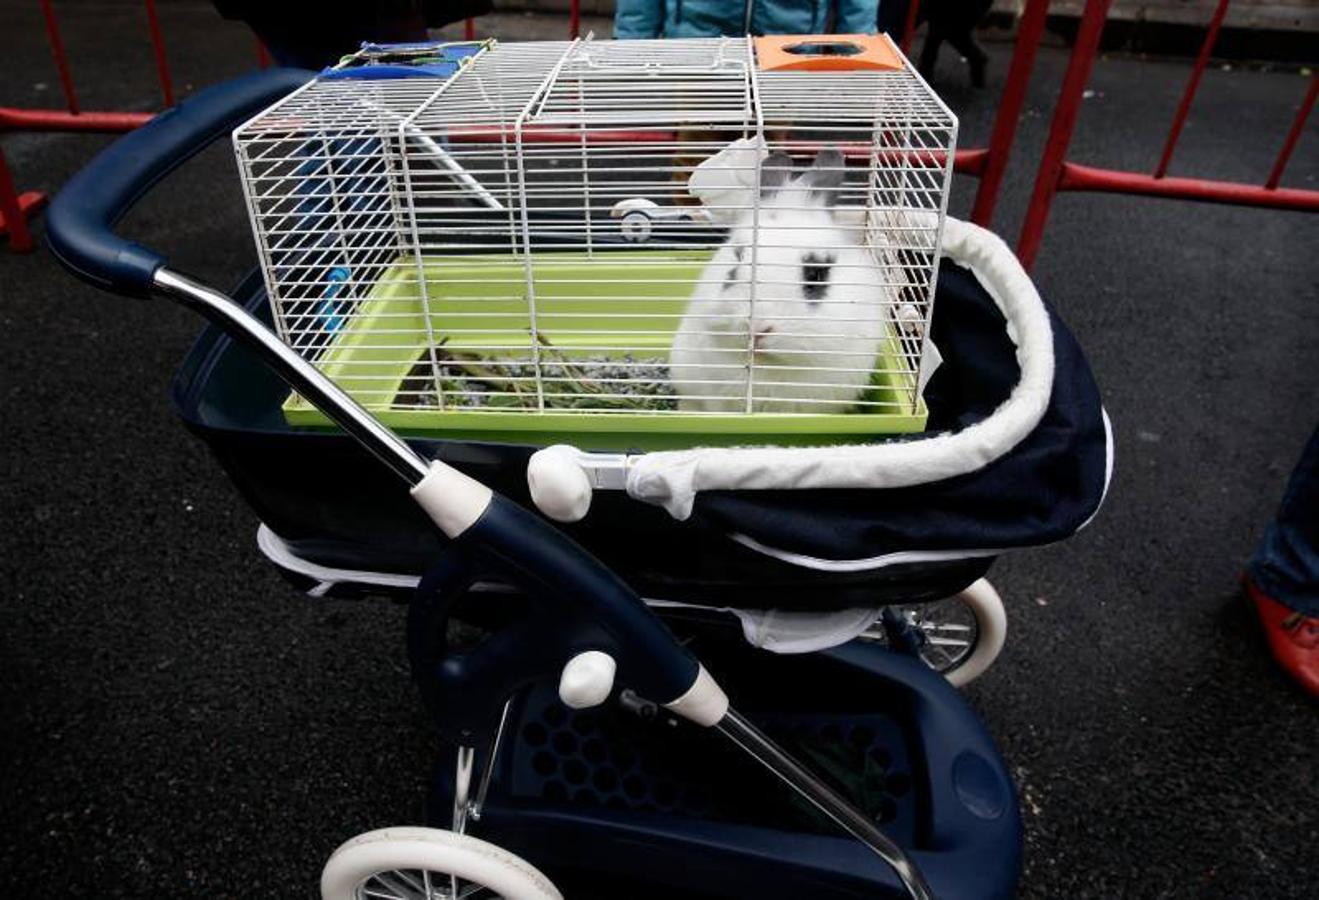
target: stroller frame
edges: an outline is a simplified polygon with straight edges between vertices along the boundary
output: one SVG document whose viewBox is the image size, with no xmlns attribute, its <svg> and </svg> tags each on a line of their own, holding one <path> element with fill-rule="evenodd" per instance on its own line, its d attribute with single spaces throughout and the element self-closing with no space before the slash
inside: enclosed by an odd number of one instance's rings
<svg viewBox="0 0 1319 900">
<path fill-rule="evenodd" d="M 398 475 L 419 505 L 450 540 L 464 540 L 512 563 L 521 578 L 554 599 L 564 612 L 573 612 L 608 632 L 622 677 L 643 695 L 699 725 L 714 728 L 889 864 L 912 898 L 933 898 L 929 885 L 906 852 L 851 803 L 734 710 L 713 677 L 676 640 L 636 594 L 580 546 L 541 519 L 442 461 L 427 461 L 227 295 L 166 267 L 164 256 L 118 237 L 111 229 L 141 195 L 164 176 L 233 126 L 305 81 L 309 73 L 275 69 L 205 91 L 114 144 L 71 180 L 49 211 L 49 246 L 68 269 L 94 286 L 133 297 L 164 296 L 204 316 L 253 350 L 286 382 Z M 489 772 L 483 774 L 472 797 L 474 743 L 459 744 L 454 828 L 463 831 L 474 807 L 479 817 Z"/>
<path fill-rule="evenodd" d="M 660 676 L 645 679 L 667 707 L 699 725 L 715 728 L 809 802 L 880 856 L 895 872 L 913 899 L 933 900 L 928 883 L 904 850 L 853 804 L 803 766 L 735 710 L 709 673 L 684 651 L 639 598 L 579 546 L 536 517 L 439 460 L 429 463 L 226 295 L 165 267 L 162 261 L 149 269 L 150 289 L 212 320 L 256 351 L 294 389 L 379 458 L 408 485 L 415 500 L 449 539 L 468 538 L 516 558 L 526 545 L 541 546 L 533 571 L 563 602 L 584 604 L 591 618 L 617 633 L 626 649 L 650 656 Z M 462 834 L 474 805 L 478 818 L 489 780 L 484 775 L 474 799 L 470 799 L 475 746 L 459 745 L 453 829 Z"/>
</svg>

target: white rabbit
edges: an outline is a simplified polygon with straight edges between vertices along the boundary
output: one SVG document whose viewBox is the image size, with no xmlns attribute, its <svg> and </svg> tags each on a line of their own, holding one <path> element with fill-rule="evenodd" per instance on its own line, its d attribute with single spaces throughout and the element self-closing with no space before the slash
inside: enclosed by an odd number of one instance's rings
<svg viewBox="0 0 1319 900">
<path fill-rule="evenodd" d="M 848 413 L 869 383 L 887 323 L 890 296 L 880 269 L 857 228 L 839 227 L 833 211 L 844 176 L 844 159 L 837 150 L 823 150 L 805 173 L 793 179 L 791 158 L 779 152 L 768 155 L 762 163 L 759 213 L 748 208 L 731 226 L 729 240 L 717 250 L 699 282 L 673 339 L 669 373 L 682 411 L 745 412 L 749 376 L 751 380 L 752 412 Z"/>
</svg>

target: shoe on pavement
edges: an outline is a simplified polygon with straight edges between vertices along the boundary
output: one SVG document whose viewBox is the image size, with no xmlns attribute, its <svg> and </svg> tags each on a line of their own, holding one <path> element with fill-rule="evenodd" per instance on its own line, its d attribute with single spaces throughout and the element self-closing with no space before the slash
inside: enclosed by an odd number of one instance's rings
<svg viewBox="0 0 1319 900">
<path fill-rule="evenodd" d="M 1258 615 L 1271 651 L 1275 659 L 1291 678 L 1313 697 L 1319 700 L 1319 618 L 1306 616 L 1293 610 L 1263 593 L 1249 578 L 1243 579 L 1247 595 Z"/>
</svg>

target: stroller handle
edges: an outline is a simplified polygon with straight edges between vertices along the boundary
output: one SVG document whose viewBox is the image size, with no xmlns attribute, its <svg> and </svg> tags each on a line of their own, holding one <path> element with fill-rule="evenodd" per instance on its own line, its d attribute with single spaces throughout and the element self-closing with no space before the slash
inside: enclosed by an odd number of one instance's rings
<svg viewBox="0 0 1319 900">
<path fill-rule="evenodd" d="M 634 687 L 700 724 L 713 725 L 726 709 L 727 699 L 692 655 L 681 646 L 641 598 L 592 555 L 553 526 L 443 462 L 426 460 L 230 297 L 168 268 L 161 254 L 114 235 L 111 227 L 156 183 L 215 140 L 306 81 L 312 74 L 298 70 L 267 70 L 207 89 L 112 144 L 71 180 L 53 202 L 48 224 L 48 242 L 62 265 L 100 289 L 132 297 L 163 294 L 215 322 L 400 476 L 424 511 L 449 538 L 463 537 L 488 549 L 542 587 L 563 607 L 576 610 L 614 635 Z"/>
<path fill-rule="evenodd" d="M 264 361 L 291 386 L 391 468 L 411 487 L 414 499 L 448 538 L 472 541 L 559 606 L 606 630 L 630 685 L 678 715 L 707 728 L 717 728 L 891 865 L 912 898 L 926 900 L 932 896 L 921 874 L 905 853 L 842 796 L 815 778 L 731 709 L 727 696 L 704 667 L 673 635 L 638 595 L 599 560 L 554 526 L 442 461 L 425 462 L 416 451 L 230 297 L 167 268 L 162 254 L 114 235 L 112 226 L 155 184 L 217 138 L 306 81 L 312 74 L 296 70 L 268 70 L 207 89 L 112 144 L 68 183 L 50 207 L 47 242 L 60 262 L 78 277 L 103 290 L 128 296 L 164 295 L 206 316 Z M 516 667 L 520 660 L 512 652 L 502 665 Z"/>
<path fill-rule="evenodd" d="M 71 179 L 51 204 L 47 219 L 47 243 L 64 267 L 98 288 L 126 296 L 145 297 L 152 289 L 154 273 L 166 263 L 163 254 L 115 235 L 112 227 L 159 181 L 218 138 L 313 77 L 311 72 L 293 69 L 269 69 L 206 88 L 116 141 Z"/>
</svg>

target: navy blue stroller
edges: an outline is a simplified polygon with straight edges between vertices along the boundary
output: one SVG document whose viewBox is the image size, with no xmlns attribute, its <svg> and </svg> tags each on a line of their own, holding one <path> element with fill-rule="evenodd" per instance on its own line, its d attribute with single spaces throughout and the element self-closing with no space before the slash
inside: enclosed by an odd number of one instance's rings
<svg viewBox="0 0 1319 900">
<path fill-rule="evenodd" d="M 205 440 L 262 521 L 261 549 L 311 594 L 392 594 L 408 601 L 408 652 L 415 681 L 448 751 L 433 785 L 430 826 L 387 829 L 352 838 L 331 856 L 321 880 L 323 897 L 561 897 L 554 883 L 634 897 L 643 883 L 691 897 L 1011 897 L 1021 858 L 1021 819 L 1007 768 L 975 715 L 933 661 L 959 679 L 981 672 L 1002 638 L 1001 605 L 982 579 L 999 552 L 1061 540 L 1082 527 L 1100 506 L 1111 468 L 1111 440 L 1096 388 L 1079 348 L 997 237 L 949 220 L 931 335 L 944 360 L 927 385 L 928 433 L 914 438 L 851 448 L 726 449 L 604 455 L 574 449 L 398 437 L 271 332 L 262 281 L 254 274 L 228 296 L 169 268 L 161 254 L 117 237 L 110 229 L 137 199 L 185 160 L 303 81 L 307 73 L 275 70 L 205 90 L 107 149 L 69 184 L 50 208 L 50 247 L 73 274 L 110 293 L 171 298 L 212 320 L 175 379 L 174 397 L 186 425 Z M 341 432 L 291 427 L 279 414 L 289 386 L 335 421 Z M 968 622 L 921 613 L 951 598 L 974 612 Z M 977 636 L 938 656 L 949 623 Z"/>
</svg>

